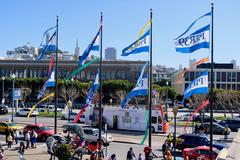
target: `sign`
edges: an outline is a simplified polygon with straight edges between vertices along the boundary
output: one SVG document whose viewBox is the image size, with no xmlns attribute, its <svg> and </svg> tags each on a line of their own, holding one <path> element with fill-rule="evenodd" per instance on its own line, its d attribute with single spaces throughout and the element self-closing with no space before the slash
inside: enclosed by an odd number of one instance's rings
<svg viewBox="0 0 240 160">
<path fill-rule="evenodd" d="M 22 93 L 20 88 L 15 88 L 13 94 L 13 98 L 14 100 L 18 100 L 22 98 Z"/>
</svg>

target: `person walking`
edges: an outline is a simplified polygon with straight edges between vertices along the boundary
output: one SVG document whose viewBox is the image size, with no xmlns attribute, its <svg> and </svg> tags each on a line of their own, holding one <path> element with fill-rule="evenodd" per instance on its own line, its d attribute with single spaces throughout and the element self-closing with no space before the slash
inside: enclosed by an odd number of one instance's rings
<svg viewBox="0 0 240 160">
<path fill-rule="evenodd" d="M 17 145 L 18 143 L 18 142 L 20 135 L 18 128 L 17 131 L 16 129 L 14 133 L 15 135 L 15 141 Z"/>
<path fill-rule="evenodd" d="M 132 148 L 131 146 L 128 152 L 127 151 L 127 156 L 126 160 L 133 160 L 133 158 L 137 158 L 136 157 L 134 153 Z"/>
<path fill-rule="evenodd" d="M 25 149 L 28 149 L 29 148 L 30 138 L 30 131 L 27 131 L 25 135 L 26 147 Z"/>
<path fill-rule="evenodd" d="M 33 149 L 34 148 L 36 148 L 37 136 L 38 136 L 35 130 L 33 130 L 32 133 L 31 141 Z"/>
<path fill-rule="evenodd" d="M 6 142 L 7 143 L 8 143 L 7 138 L 8 137 L 10 133 L 8 128 L 5 129 Z"/>
<path fill-rule="evenodd" d="M 109 158 L 108 160 L 116 160 L 116 155 L 114 154 L 112 154 Z"/>
<path fill-rule="evenodd" d="M 7 138 L 8 148 L 11 148 L 12 142 L 13 142 L 13 138 L 11 134 L 9 134 Z"/>
<path fill-rule="evenodd" d="M 224 140 L 227 140 L 228 139 L 228 135 L 230 131 L 229 130 L 228 125 L 225 125 L 224 130 Z"/>
<path fill-rule="evenodd" d="M 1 148 L 0 151 L 0 160 L 5 160 L 4 149 Z"/>
<path fill-rule="evenodd" d="M 20 142 L 20 145 L 18 153 L 19 151 L 19 160 L 24 160 L 24 158 L 25 146 L 24 142 Z"/>
<path fill-rule="evenodd" d="M 139 153 L 138 158 L 137 160 L 144 160 L 142 153 Z"/>
</svg>

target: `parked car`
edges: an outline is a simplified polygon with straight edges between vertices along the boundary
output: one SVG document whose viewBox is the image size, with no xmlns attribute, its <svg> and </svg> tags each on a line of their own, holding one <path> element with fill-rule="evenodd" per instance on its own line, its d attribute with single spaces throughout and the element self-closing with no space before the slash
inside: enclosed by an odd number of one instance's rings
<svg viewBox="0 0 240 160">
<path fill-rule="evenodd" d="M 7 114 L 8 112 L 8 106 L 4 105 L 0 105 L 0 114 Z"/>
<path fill-rule="evenodd" d="M 210 159 L 210 152 L 211 154 L 210 147 L 208 146 L 197 146 L 199 147 L 191 148 L 186 148 L 183 150 L 183 154 L 182 157 L 189 156 L 187 157 L 191 160 L 196 160 L 200 158 L 201 159 Z M 212 155 L 212 157 L 213 155 L 212 160 L 215 160 L 217 157 L 219 153 L 219 150 L 213 147 Z"/>
<path fill-rule="evenodd" d="M 35 130 L 38 135 L 38 140 L 43 141 L 45 142 L 48 137 L 54 134 L 54 131 L 47 126 L 46 124 L 41 123 L 37 123 L 35 124 L 29 124 L 24 127 L 23 132 L 24 134 L 29 131 Z"/>
<path fill-rule="evenodd" d="M 87 127 L 83 127 L 84 134 L 85 140 L 90 142 L 93 141 L 97 141 L 99 137 L 98 138 L 99 134 L 99 129 L 95 128 Z M 101 135 L 101 139 L 104 145 L 105 143 L 105 145 L 108 144 L 113 141 L 112 135 L 111 134 L 107 134 L 102 131 Z"/>
<path fill-rule="evenodd" d="M 41 112 L 54 112 L 55 110 L 55 106 L 53 105 L 49 105 L 45 104 L 40 106 L 39 105 L 38 111 Z M 58 108 L 57 107 L 57 112 L 62 112 L 63 110 L 64 109 Z"/>
<path fill-rule="evenodd" d="M 226 126 L 227 125 L 231 130 L 232 131 L 237 132 L 240 127 L 240 120 L 234 119 L 228 119 L 226 120 L 221 121 L 217 124 L 223 125 L 221 126 Z"/>
<path fill-rule="evenodd" d="M 62 115 L 61 119 L 64 120 L 68 120 L 69 118 L 69 114 L 67 111 L 66 113 Z M 70 112 L 70 120 L 74 120 L 77 115 L 77 113 L 75 112 Z M 80 124 L 81 123 L 84 123 L 85 121 L 85 115 L 81 115 L 79 119 Z"/>
<path fill-rule="evenodd" d="M 217 134 L 224 135 L 224 129 L 225 127 L 217 123 L 213 123 L 213 134 Z M 208 132 L 209 130 L 208 134 L 210 131 L 210 123 L 206 123 L 202 125 L 204 125 L 204 127 L 208 127 Z M 228 134 L 230 134 L 231 130 L 230 128 Z"/>
<path fill-rule="evenodd" d="M 29 113 L 31 109 L 29 108 L 23 108 L 25 109 L 21 109 L 16 112 L 16 116 L 28 116 Z M 37 110 L 36 109 L 32 111 L 34 112 L 31 113 L 31 116 L 37 116 L 39 114 Z"/>
<path fill-rule="evenodd" d="M 198 123 L 202 122 L 202 118 L 203 119 L 203 123 L 210 122 L 210 116 L 206 115 L 196 115 L 198 116 L 194 117 L 194 121 L 196 122 L 200 122 Z M 219 122 L 215 119 L 213 119 L 213 122 Z"/>
<path fill-rule="evenodd" d="M 180 119 L 184 121 L 187 121 L 192 115 L 192 113 L 187 113 L 182 115 L 181 115 Z M 197 117 L 197 114 L 194 114 L 193 118 Z"/>
<path fill-rule="evenodd" d="M 182 150 L 186 148 L 193 148 L 199 146 L 208 146 L 210 145 L 210 141 L 208 137 L 209 136 L 207 136 L 203 134 L 193 134 L 188 133 L 180 135 L 177 139 L 176 149 Z M 214 147 L 218 149 L 219 150 L 223 150 L 221 149 L 226 148 L 229 146 L 223 143 L 215 143 L 214 141 L 213 146 Z"/>
<path fill-rule="evenodd" d="M 17 124 L 13 122 L 9 122 L 5 121 L 7 122 L 0 122 L 0 132 L 3 133 L 4 133 L 6 129 L 13 130 L 17 130 L 15 129 L 22 130 L 23 128 L 24 127 L 17 125 L 15 125 Z"/>
</svg>

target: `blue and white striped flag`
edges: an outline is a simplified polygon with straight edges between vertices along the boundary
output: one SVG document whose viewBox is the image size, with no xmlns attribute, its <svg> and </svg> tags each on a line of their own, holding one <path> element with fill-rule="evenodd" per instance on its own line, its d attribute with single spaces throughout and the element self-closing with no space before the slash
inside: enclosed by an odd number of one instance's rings
<svg viewBox="0 0 240 160">
<path fill-rule="evenodd" d="M 126 104 L 131 100 L 131 98 L 138 96 L 144 96 L 148 95 L 148 81 L 147 74 L 144 74 L 145 69 L 148 64 L 148 61 L 147 63 L 143 65 L 140 76 L 139 77 L 136 85 L 134 89 L 133 88 L 129 94 L 128 92 L 128 94 L 125 98 L 121 103 L 121 107 L 124 108 L 125 108 Z"/>
<path fill-rule="evenodd" d="M 183 94 L 184 94 L 183 100 L 189 98 L 191 95 L 196 94 L 204 94 L 208 93 L 208 72 L 207 70 L 205 71 L 197 78 L 190 83 L 186 89 Z"/>
<path fill-rule="evenodd" d="M 54 70 L 52 70 L 50 76 L 49 76 L 47 81 L 45 82 L 38 95 L 37 94 L 37 99 L 39 99 L 44 96 L 45 92 L 47 87 L 54 87 L 55 85 L 55 74 Z"/>
<path fill-rule="evenodd" d="M 148 29 L 146 33 L 143 35 L 137 40 L 127 47 L 122 50 L 122 55 L 120 56 L 127 56 L 131 54 L 135 54 L 143 52 L 149 52 L 150 40 L 150 29 Z"/>
<path fill-rule="evenodd" d="M 86 100 L 86 104 L 88 104 L 92 102 L 94 97 L 94 92 L 96 92 L 99 88 L 100 85 L 99 80 L 99 71 L 97 71 L 95 78 L 95 79 L 92 84 L 88 93 L 87 99 Z"/>
<path fill-rule="evenodd" d="M 211 16 L 211 12 L 208 13 L 200 17 L 193 22 L 184 33 L 177 37 L 175 43 L 175 48 L 177 52 L 184 53 L 191 53 L 199 49 L 204 48 L 209 48 L 210 46 L 210 24 L 207 25 L 190 34 L 186 36 L 184 36 L 193 26 L 196 22 L 202 18 L 207 16 Z"/>
<path fill-rule="evenodd" d="M 90 51 L 99 51 L 100 41 L 100 36 L 101 26 L 98 32 L 92 41 L 88 46 L 87 48 L 82 55 L 83 56 L 79 56 L 79 60 L 78 65 L 81 66 L 83 65 L 90 53 Z"/>
<path fill-rule="evenodd" d="M 36 58 L 35 60 L 38 61 L 47 53 L 45 52 L 52 52 L 56 51 L 56 30 L 52 30 L 54 29 L 57 27 L 55 26 L 53 27 L 52 27 L 46 30 L 43 35 L 43 39 L 39 47 L 40 48 L 40 52 Z M 46 40 L 46 44 L 43 44 L 43 41 Z M 48 36 L 51 34 L 51 35 L 49 38 Z M 52 31 L 52 35 L 50 32 Z"/>
</svg>

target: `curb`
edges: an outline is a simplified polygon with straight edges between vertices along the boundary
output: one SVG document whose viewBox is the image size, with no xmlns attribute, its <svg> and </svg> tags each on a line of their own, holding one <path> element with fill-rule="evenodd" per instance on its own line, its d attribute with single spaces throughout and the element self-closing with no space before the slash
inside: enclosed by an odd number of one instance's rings
<svg viewBox="0 0 240 160">
<path fill-rule="evenodd" d="M 132 142 L 120 141 L 121 140 L 117 141 L 114 140 L 113 142 L 120 143 L 130 144 L 141 145 L 140 143 Z"/>
</svg>

